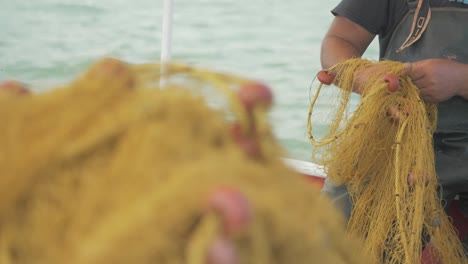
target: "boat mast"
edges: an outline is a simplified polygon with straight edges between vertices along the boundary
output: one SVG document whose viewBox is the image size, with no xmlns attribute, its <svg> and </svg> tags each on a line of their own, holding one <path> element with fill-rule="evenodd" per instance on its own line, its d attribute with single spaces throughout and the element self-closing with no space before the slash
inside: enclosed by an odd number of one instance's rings
<svg viewBox="0 0 468 264">
<path fill-rule="evenodd" d="M 166 65 L 171 59 L 171 53 L 172 31 L 173 9 L 174 0 L 164 0 L 163 16 L 162 27 L 162 32 L 161 55 L 161 70 L 160 87 L 165 86 L 166 81 L 164 76 L 167 72 Z"/>
</svg>

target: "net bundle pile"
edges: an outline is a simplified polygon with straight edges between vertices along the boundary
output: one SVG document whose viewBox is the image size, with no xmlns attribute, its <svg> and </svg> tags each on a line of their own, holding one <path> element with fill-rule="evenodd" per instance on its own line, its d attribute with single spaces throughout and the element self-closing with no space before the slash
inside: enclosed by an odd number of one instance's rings
<svg viewBox="0 0 468 264">
<path fill-rule="evenodd" d="M 466 263 L 461 244 L 444 210 L 437 193 L 438 186 L 435 169 L 432 137 L 437 125 L 437 105 L 422 102 L 419 96 L 418 89 L 404 72 L 404 64 L 399 62 L 385 61 L 374 62 L 362 59 L 351 59 L 326 70 L 335 75 L 335 84 L 340 87 L 336 112 L 331 115 L 330 126 L 326 136 L 319 139 L 313 137 L 313 111 L 320 94 L 321 83 L 312 101 L 309 113 L 309 136 L 314 147 L 313 159 L 323 164 L 333 184 L 346 184 L 354 207 L 347 228 L 349 233 L 365 240 L 365 249 L 376 263 L 420 263 L 422 250 L 430 244 L 433 259 L 445 263 Z M 350 106 L 351 94 L 360 74 L 364 74 L 367 78 L 359 82 L 362 99 L 354 110 Z M 400 86 L 397 91 L 389 91 L 389 84 L 383 81 L 384 76 L 396 76 Z"/>
<path fill-rule="evenodd" d="M 167 65 L 164 89 L 160 89 L 159 65 L 132 65 L 113 59 L 104 59 L 93 66 L 83 75 L 68 85 L 43 94 L 0 93 L 0 253 L 0 264 L 36 263 L 205 263 L 208 245 L 222 229 L 218 212 L 206 208 L 207 195 L 218 186 L 229 186 L 245 194 L 252 207 L 252 221 L 247 229 L 230 237 L 235 243 L 239 256 L 239 263 L 366 263 L 354 240 L 345 238 L 342 220 L 327 201 L 319 197 L 317 190 L 280 161 L 281 149 L 274 139 L 266 117 L 266 109 L 256 108 L 250 112 L 240 103 L 236 92 L 239 87 L 253 81 L 179 65 Z M 259 148 L 255 155 L 248 155 L 232 135 L 232 124 L 239 124 L 237 132 L 255 137 Z M 204 86 L 214 95 L 217 91 L 227 99 L 226 108 L 209 106 Z"/>
</svg>

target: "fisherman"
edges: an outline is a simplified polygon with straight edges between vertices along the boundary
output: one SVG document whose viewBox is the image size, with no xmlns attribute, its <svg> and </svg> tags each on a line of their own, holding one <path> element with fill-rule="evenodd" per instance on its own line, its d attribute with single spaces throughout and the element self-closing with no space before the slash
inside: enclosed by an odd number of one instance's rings
<svg viewBox="0 0 468 264">
<path fill-rule="evenodd" d="M 460 201 L 460 210 L 468 217 L 468 48 L 468 29 L 464 26 L 468 20 L 468 0 L 439 0 L 342 0 L 332 11 L 334 18 L 331 25 L 322 42 L 321 61 L 324 70 L 349 58 L 360 58 L 378 34 L 380 47 L 380 59 L 384 59 L 405 62 L 405 73 L 409 75 L 419 89 L 420 97 L 427 103 L 438 103 L 438 125 L 434 137 L 435 164 L 439 182 L 442 201 L 446 209 L 458 194 Z M 328 178 L 323 189 L 343 211 L 346 217 L 351 217 L 352 205 L 346 186 L 334 185 Z M 355 92 L 359 93 L 359 79 L 366 79 L 365 70 L 356 79 Z"/>
</svg>

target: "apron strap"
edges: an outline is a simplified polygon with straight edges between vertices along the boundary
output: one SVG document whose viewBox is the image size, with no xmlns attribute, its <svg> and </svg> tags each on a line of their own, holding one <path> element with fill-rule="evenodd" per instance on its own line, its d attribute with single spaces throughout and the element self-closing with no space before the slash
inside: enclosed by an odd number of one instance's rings
<svg viewBox="0 0 468 264">
<path fill-rule="evenodd" d="M 408 7 L 410 12 L 414 10 L 414 15 L 413 22 L 410 33 L 405 41 L 397 51 L 399 52 L 406 48 L 410 46 L 419 40 L 426 29 L 428 24 L 431 17 L 431 9 L 429 4 L 429 0 L 407 0 Z"/>
</svg>

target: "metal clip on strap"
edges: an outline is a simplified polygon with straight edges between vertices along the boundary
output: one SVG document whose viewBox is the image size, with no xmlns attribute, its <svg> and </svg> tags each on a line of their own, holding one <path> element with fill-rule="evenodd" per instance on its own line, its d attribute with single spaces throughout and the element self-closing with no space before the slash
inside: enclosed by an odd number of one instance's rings
<svg viewBox="0 0 468 264">
<path fill-rule="evenodd" d="M 421 37 L 426 29 L 428 24 L 431 17 L 431 9 L 428 0 L 407 0 L 408 6 L 411 12 L 414 10 L 414 16 L 411 31 L 408 36 L 406 40 L 396 52 L 399 52 L 417 42 Z"/>
</svg>

